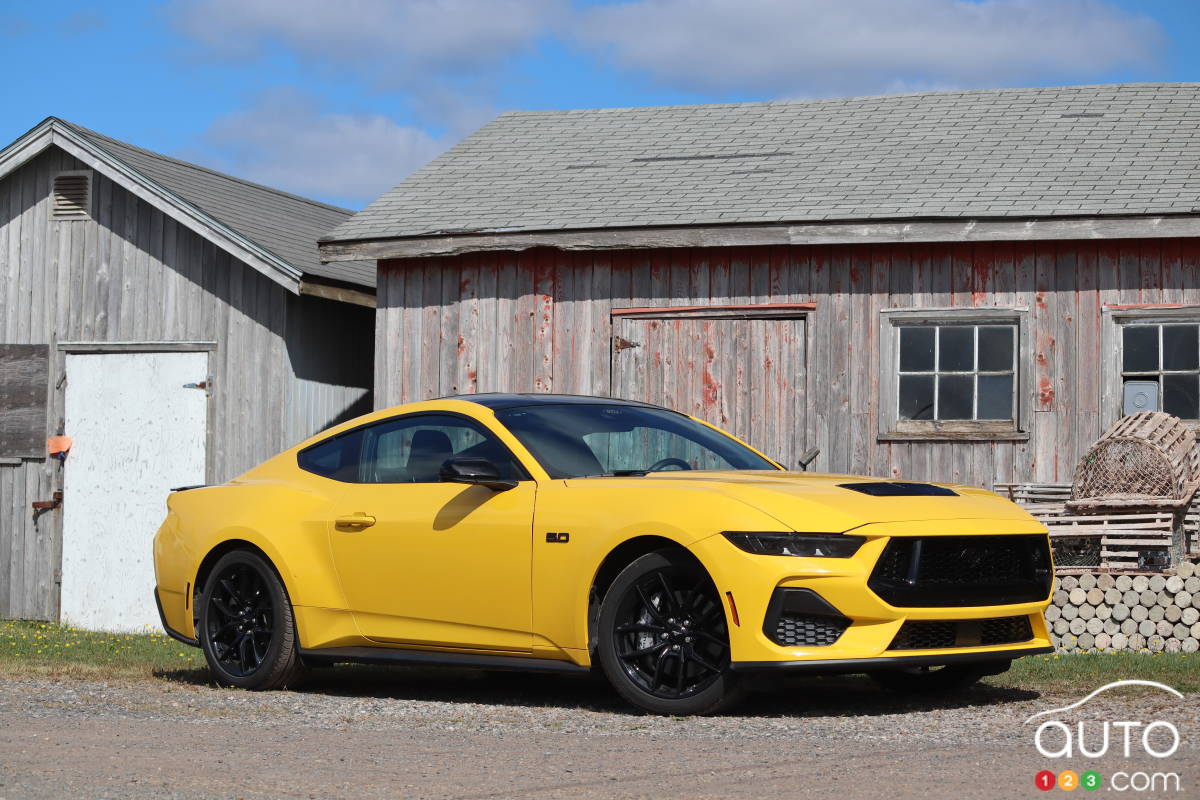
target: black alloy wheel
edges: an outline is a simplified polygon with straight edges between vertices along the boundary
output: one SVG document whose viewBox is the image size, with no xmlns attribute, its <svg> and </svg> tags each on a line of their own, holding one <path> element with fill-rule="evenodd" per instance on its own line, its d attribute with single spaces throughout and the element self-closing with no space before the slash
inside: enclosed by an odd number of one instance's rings
<svg viewBox="0 0 1200 800">
<path fill-rule="evenodd" d="M 228 553 L 219 560 L 210 573 L 199 606 L 200 616 L 198 630 L 201 646 L 211 670 L 219 683 L 249 689 L 272 689 L 298 685 L 303 673 L 297 647 L 292 609 L 283 585 L 269 564 L 256 553 L 239 550 Z"/>
<path fill-rule="evenodd" d="M 730 648 L 724 608 L 712 580 L 695 560 L 681 551 L 663 550 L 640 557 L 619 574 L 606 595 L 600 613 L 598 650 L 601 664 L 610 682 L 623 697 L 642 709 L 656 713 L 681 715 L 711 713 L 729 706 L 740 697 L 735 676 L 730 671 Z"/>
<path fill-rule="evenodd" d="M 213 648 L 214 656 L 227 673 L 239 677 L 251 675 L 259 669 L 269 649 L 274 629 L 274 614 L 271 600 L 263 578 L 249 564 L 232 564 L 216 576 L 216 585 L 208 600 L 209 612 L 206 619 L 206 634 Z"/>
</svg>

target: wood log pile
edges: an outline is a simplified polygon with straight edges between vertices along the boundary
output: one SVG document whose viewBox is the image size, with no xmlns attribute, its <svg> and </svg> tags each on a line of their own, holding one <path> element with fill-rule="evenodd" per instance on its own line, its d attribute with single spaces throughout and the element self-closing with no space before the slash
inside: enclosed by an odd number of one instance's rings
<svg viewBox="0 0 1200 800">
<path fill-rule="evenodd" d="M 1187 561 L 1178 563 L 1174 575 L 1136 575 L 1105 573 L 1086 573 L 1059 577 L 1046 616 L 1052 639 L 1060 652 L 1200 652 L 1200 565 Z"/>
</svg>

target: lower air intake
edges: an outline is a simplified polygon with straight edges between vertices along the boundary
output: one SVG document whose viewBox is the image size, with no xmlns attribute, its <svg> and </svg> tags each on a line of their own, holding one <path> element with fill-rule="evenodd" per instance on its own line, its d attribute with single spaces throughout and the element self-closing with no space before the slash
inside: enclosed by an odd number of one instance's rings
<svg viewBox="0 0 1200 800">
<path fill-rule="evenodd" d="M 1018 616 L 977 620 L 937 621 L 911 621 L 904 624 L 890 645 L 890 650 L 910 650 L 943 649 L 1022 643 L 1034 638 L 1028 616 Z"/>
<path fill-rule="evenodd" d="M 828 646 L 834 644 L 851 623 L 845 617 L 835 617 L 811 615 L 794 615 L 784 614 L 779 616 L 771 638 L 778 644 L 791 647 L 806 646 Z"/>
</svg>

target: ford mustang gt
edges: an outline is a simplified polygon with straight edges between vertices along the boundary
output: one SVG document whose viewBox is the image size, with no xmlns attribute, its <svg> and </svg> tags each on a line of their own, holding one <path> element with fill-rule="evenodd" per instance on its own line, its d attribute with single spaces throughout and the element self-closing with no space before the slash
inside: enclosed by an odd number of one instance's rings
<svg viewBox="0 0 1200 800">
<path fill-rule="evenodd" d="M 379 411 L 328 430 L 223 485 L 176 490 L 155 541 L 156 596 L 166 632 L 201 649 L 218 682 L 252 690 L 294 686 L 310 665 L 343 662 L 387 662 L 575 672 L 601 670 L 619 694 L 642 710 L 671 714 L 709 713 L 732 704 L 753 674 L 767 671 L 864 672 L 892 690 L 947 691 L 1003 671 L 1018 657 L 1052 650 L 1043 614 L 1051 593 L 1052 565 L 1046 529 L 1018 506 L 979 488 L 793 472 L 737 439 L 698 419 L 651 405 L 612 399 L 548 395 L 481 394 L 415 403 Z"/>
</svg>

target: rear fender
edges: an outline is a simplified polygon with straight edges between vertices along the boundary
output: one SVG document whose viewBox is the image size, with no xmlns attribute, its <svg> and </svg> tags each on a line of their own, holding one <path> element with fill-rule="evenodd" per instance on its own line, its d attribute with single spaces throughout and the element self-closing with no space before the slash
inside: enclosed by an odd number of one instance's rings
<svg viewBox="0 0 1200 800">
<path fill-rule="evenodd" d="M 168 621 L 180 634 L 194 635 L 192 615 L 174 606 L 190 607 L 192 596 L 203 587 L 198 586 L 207 557 L 215 551 L 244 543 L 260 551 L 272 563 L 294 606 L 345 610 L 346 602 L 329 555 L 327 499 L 318 494 L 286 486 L 252 486 L 229 485 L 174 494 L 168 501 L 169 514 L 154 542 L 158 586 Z"/>
</svg>

